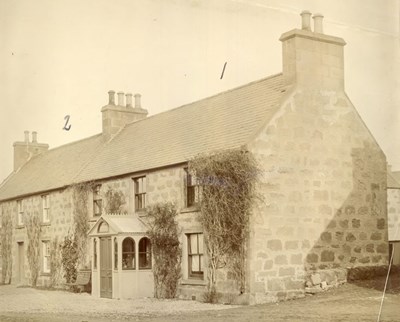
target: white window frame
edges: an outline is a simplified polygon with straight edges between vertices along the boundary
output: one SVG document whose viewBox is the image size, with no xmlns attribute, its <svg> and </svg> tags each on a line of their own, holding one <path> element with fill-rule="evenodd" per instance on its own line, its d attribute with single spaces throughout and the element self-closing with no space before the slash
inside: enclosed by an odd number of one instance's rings
<svg viewBox="0 0 400 322">
<path fill-rule="evenodd" d="M 18 211 L 17 218 L 17 224 L 18 226 L 22 226 L 24 225 L 23 218 L 24 217 L 23 206 L 22 200 L 18 200 L 17 203 L 17 213 Z"/>
<path fill-rule="evenodd" d="M 43 223 L 49 223 L 50 221 L 50 199 L 48 194 L 46 195 L 42 195 L 42 219 Z"/>
<path fill-rule="evenodd" d="M 145 210 L 146 209 L 146 205 L 147 199 L 146 201 L 147 191 L 147 176 L 142 176 L 133 178 L 134 186 L 134 206 L 135 212 L 140 212 Z M 139 201 L 140 198 L 140 203 Z M 140 205 L 141 207 L 138 206 Z"/>
<path fill-rule="evenodd" d="M 43 273 L 50 273 L 51 269 L 50 264 L 50 241 L 46 240 L 47 241 L 42 241 L 42 248 L 43 266 L 43 270 L 42 268 Z"/>
<path fill-rule="evenodd" d="M 187 240 L 187 250 L 188 272 L 188 278 L 191 279 L 195 279 L 204 280 L 204 266 L 205 268 L 204 261 L 204 233 L 202 232 L 192 232 L 186 234 Z M 193 271 L 192 268 L 192 257 L 198 257 L 199 263 L 199 271 Z M 191 252 L 191 236 L 196 236 L 196 252 L 194 253 Z M 202 237 L 202 243 L 200 243 L 199 238 L 200 234 Z"/>
<path fill-rule="evenodd" d="M 93 189 L 92 191 L 93 197 L 93 211 L 92 216 L 97 218 L 101 216 L 103 212 L 102 205 L 103 205 L 102 201 L 101 190 L 102 185 L 100 184 L 96 184 Z"/>
</svg>

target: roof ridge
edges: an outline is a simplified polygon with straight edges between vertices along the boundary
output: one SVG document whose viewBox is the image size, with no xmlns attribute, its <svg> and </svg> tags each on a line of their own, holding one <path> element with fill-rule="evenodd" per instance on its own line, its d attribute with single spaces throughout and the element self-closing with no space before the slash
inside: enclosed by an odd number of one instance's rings
<svg viewBox="0 0 400 322">
<path fill-rule="evenodd" d="M 167 113 L 198 103 L 206 101 L 213 98 L 227 94 L 227 93 L 232 92 L 245 87 L 248 86 L 253 85 L 257 83 L 260 83 L 269 79 L 276 78 L 283 75 L 283 72 L 272 75 L 270 75 L 266 77 L 247 83 L 241 85 L 212 95 L 198 100 L 187 103 L 171 109 L 169 109 L 153 115 L 151 115 L 143 119 L 126 124 L 121 131 L 119 131 L 117 135 L 113 136 L 115 137 L 120 133 L 126 128 L 134 125 L 135 124 L 148 120 L 163 114 Z"/>
</svg>

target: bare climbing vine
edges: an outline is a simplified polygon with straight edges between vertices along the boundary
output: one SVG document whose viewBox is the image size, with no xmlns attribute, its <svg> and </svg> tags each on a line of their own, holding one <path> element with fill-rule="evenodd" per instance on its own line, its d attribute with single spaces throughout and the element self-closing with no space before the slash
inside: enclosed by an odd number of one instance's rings
<svg viewBox="0 0 400 322">
<path fill-rule="evenodd" d="M 60 283 L 62 270 L 62 261 L 61 244 L 56 236 L 50 243 L 50 287 L 54 287 L 58 285 Z"/>
<path fill-rule="evenodd" d="M 109 186 L 105 194 L 106 204 L 106 213 L 111 214 L 121 213 L 122 211 L 122 206 L 126 203 L 124 194 L 120 191 L 116 191 L 114 190 L 110 187 Z"/>
<path fill-rule="evenodd" d="M 196 176 L 200 189 L 199 205 L 200 209 L 200 220 L 204 229 L 204 235 L 208 256 L 207 274 L 208 278 L 208 295 L 206 299 L 211 302 L 216 301 L 217 271 L 222 268 L 227 268 L 238 285 L 238 289 L 242 294 L 245 290 L 245 275 L 246 243 L 249 232 L 249 220 L 253 203 L 258 196 L 256 192 L 256 184 L 260 173 L 259 164 L 250 152 L 240 149 L 200 155 L 189 161 L 189 171 Z"/>
<path fill-rule="evenodd" d="M 154 282 L 154 293 L 156 298 L 175 298 L 179 279 L 181 275 L 181 258 L 182 252 L 180 246 L 179 239 L 178 224 L 175 218 L 177 214 L 176 206 L 168 201 L 164 203 L 159 203 L 149 206 L 147 210 L 150 228 L 147 233 L 151 241 L 154 260 L 153 268 Z"/>
<path fill-rule="evenodd" d="M 72 187 L 73 191 L 73 209 L 74 227 L 72 240 L 73 239 L 76 241 L 77 253 L 78 258 L 77 263 L 78 266 L 86 264 L 87 260 L 87 232 L 89 228 L 89 215 L 88 206 L 89 196 L 89 192 L 93 190 L 94 184 L 93 182 L 82 183 L 76 184 Z"/>
<path fill-rule="evenodd" d="M 36 286 L 40 271 L 40 243 L 41 223 L 37 213 L 29 214 L 28 212 L 24 219 L 27 233 L 28 244 L 27 249 L 27 254 L 28 262 L 30 270 L 30 278 L 31 286 L 35 287 Z"/>
<path fill-rule="evenodd" d="M 1 235 L 0 240 L 1 246 L 2 272 L 1 281 L 4 285 L 6 283 L 10 284 L 12 276 L 12 240 L 13 226 L 11 217 L 10 212 L 6 212 L 4 208 L 1 210 L 2 215 L 1 220 L 2 225 L 0 231 Z M 3 207 L 1 204 L 0 207 Z"/>
</svg>

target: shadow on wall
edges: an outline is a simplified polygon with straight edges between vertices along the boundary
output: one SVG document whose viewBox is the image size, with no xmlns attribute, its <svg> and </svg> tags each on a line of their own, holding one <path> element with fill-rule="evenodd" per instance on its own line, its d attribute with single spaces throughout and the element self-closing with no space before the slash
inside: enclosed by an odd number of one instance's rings
<svg viewBox="0 0 400 322">
<path fill-rule="evenodd" d="M 336 207 L 336 211 L 332 219 L 330 211 L 331 207 L 321 207 L 319 215 L 321 221 L 325 219 L 326 226 L 315 243 L 310 249 L 305 259 L 306 287 L 327 287 L 345 282 L 347 275 L 346 269 L 359 266 L 370 266 L 387 265 L 388 261 L 387 221 L 386 200 L 386 158 L 377 148 L 365 143 L 363 148 L 352 149 L 352 162 L 348 164 L 345 170 L 349 176 L 352 170 L 352 191 L 340 207 Z M 345 182 L 337 178 L 333 178 L 331 185 L 329 200 L 331 205 L 343 198 L 340 193 Z M 335 180 L 340 181 L 335 187 Z M 327 180 L 327 185 L 331 184 Z"/>
</svg>

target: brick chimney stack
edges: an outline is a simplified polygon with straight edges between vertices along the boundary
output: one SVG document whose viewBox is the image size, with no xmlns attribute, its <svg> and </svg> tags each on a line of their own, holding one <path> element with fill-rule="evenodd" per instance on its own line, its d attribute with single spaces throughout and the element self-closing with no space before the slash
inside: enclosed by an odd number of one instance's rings
<svg viewBox="0 0 400 322">
<path fill-rule="evenodd" d="M 32 142 L 29 141 L 29 131 L 24 131 L 24 141 L 18 141 L 13 144 L 14 150 L 14 171 L 16 171 L 33 157 L 44 152 L 48 150 L 49 146 L 48 144 L 38 143 L 37 140 L 37 132 L 32 132 Z"/>
<path fill-rule="evenodd" d="M 287 85 L 295 85 L 307 88 L 333 90 L 344 90 L 344 51 L 345 41 L 341 38 L 323 34 L 323 14 L 313 14 L 314 26 L 314 31 L 311 30 L 311 26 L 310 19 L 312 14 L 308 11 L 304 11 L 300 14 L 302 18 L 302 29 L 294 29 L 283 34 L 280 38 L 282 42 L 283 54 L 283 73 L 285 81 Z"/>
<path fill-rule="evenodd" d="M 103 134 L 106 139 L 111 139 L 115 135 L 128 124 L 145 118 L 147 117 L 148 111 L 140 107 L 140 94 L 135 94 L 135 107 L 132 106 L 132 94 L 130 93 L 125 94 L 122 92 L 117 92 L 118 100 L 118 105 L 115 105 L 115 91 L 108 91 L 109 99 L 108 104 L 101 109 L 102 115 L 102 124 Z M 124 107 L 124 100 L 126 97 L 126 104 Z"/>
</svg>

